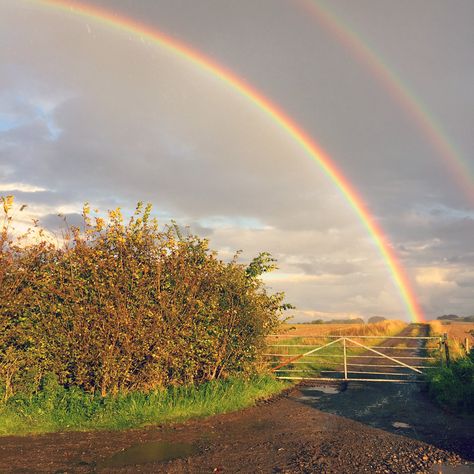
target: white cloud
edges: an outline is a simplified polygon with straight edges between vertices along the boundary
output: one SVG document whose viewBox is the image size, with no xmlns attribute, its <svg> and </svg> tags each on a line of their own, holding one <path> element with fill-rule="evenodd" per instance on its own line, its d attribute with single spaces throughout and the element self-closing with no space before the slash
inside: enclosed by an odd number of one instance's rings
<svg viewBox="0 0 474 474">
<path fill-rule="evenodd" d="M 13 192 L 34 193 L 47 191 L 47 189 L 43 187 L 33 185 L 25 183 L 0 183 L 0 192 Z"/>
</svg>

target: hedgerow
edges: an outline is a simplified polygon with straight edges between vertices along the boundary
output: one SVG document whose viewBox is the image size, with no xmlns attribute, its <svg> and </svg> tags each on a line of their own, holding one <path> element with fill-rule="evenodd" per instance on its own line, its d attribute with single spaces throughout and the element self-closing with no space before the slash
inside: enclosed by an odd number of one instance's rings
<svg viewBox="0 0 474 474">
<path fill-rule="evenodd" d="M 109 211 L 106 218 L 84 206 L 82 228 L 67 225 L 59 243 L 45 237 L 47 233 L 38 228 L 21 238 L 11 231 L 13 197 L 2 198 L 4 217 L 0 238 L 0 385 L 3 398 L 7 399 L 16 393 L 37 393 L 52 375 L 63 387 L 77 387 L 87 392 L 102 395 L 154 390 L 161 387 L 201 383 L 229 376 L 254 374 L 260 368 L 265 337 L 280 324 L 282 313 L 288 306 L 283 303 L 283 293 L 269 294 L 259 276 L 276 267 L 269 253 L 260 253 L 247 267 L 236 260 L 224 263 L 209 247 L 208 241 L 188 233 L 184 235 L 175 224 L 160 229 L 151 215 L 151 206 L 139 203 L 132 217 L 126 221 L 119 209 Z"/>
<path fill-rule="evenodd" d="M 429 371 L 427 376 L 429 393 L 432 398 L 442 406 L 446 407 L 456 412 L 474 413 L 474 351 L 469 354 L 453 361 L 450 365 L 439 368 L 435 368 Z"/>
</svg>

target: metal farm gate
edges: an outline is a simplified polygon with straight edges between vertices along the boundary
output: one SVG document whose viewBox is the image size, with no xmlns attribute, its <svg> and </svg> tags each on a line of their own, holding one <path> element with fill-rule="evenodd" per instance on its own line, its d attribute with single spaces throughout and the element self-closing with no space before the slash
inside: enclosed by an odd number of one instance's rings
<svg viewBox="0 0 474 474">
<path fill-rule="evenodd" d="M 421 382 L 423 372 L 432 368 L 437 361 L 443 363 L 440 351 L 444 348 L 447 352 L 446 337 L 422 336 L 370 336 L 346 335 L 295 336 L 289 334 L 269 336 L 266 355 L 272 371 L 281 379 L 301 380 L 338 381 L 391 382 Z"/>
</svg>

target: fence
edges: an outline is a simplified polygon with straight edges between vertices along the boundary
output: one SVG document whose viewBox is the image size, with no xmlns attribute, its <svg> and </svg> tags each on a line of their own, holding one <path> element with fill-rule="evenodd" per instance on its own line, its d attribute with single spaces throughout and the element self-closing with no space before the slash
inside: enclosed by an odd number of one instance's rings
<svg viewBox="0 0 474 474">
<path fill-rule="evenodd" d="M 319 380 L 330 381 L 334 380 L 374 382 L 397 382 L 401 383 L 421 381 L 423 373 L 440 363 L 449 363 L 449 350 L 446 336 L 371 336 L 333 335 L 311 336 L 273 335 L 269 337 L 266 356 L 273 372 L 281 379 L 300 380 Z"/>
</svg>

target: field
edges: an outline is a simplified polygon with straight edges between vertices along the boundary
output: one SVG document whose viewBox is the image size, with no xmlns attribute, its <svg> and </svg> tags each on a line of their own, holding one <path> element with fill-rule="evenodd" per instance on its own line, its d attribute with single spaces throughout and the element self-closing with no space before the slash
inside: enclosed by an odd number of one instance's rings
<svg viewBox="0 0 474 474">
<path fill-rule="evenodd" d="M 440 335 L 447 334 L 451 351 L 455 357 L 465 355 L 466 351 L 465 345 L 466 337 L 469 341 L 469 344 L 471 351 L 474 346 L 474 323 L 468 322 L 443 322 L 436 320 L 429 323 L 433 335 Z"/>
<path fill-rule="evenodd" d="M 306 336 L 341 335 L 393 335 L 404 329 L 408 323 L 396 320 L 389 320 L 378 323 L 370 324 L 362 324 L 358 323 L 352 324 L 298 324 L 294 325 L 288 324 L 283 325 L 281 332 L 282 333 L 296 337 Z"/>
<path fill-rule="evenodd" d="M 442 334 L 447 333 L 449 338 L 457 339 L 459 341 L 463 343 L 466 337 L 470 339 L 471 347 L 474 343 L 474 323 L 470 322 L 450 322 L 432 321 L 430 324 L 434 332 Z"/>
</svg>

